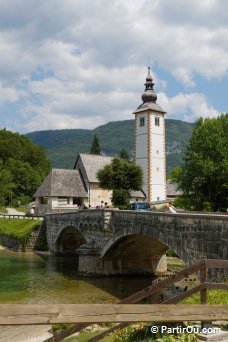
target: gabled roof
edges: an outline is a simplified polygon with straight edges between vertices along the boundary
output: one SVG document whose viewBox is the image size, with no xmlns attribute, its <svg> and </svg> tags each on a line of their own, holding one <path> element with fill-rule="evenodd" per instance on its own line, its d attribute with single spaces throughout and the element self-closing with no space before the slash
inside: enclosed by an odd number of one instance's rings
<svg viewBox="0 0 228 342">
<path fill-rule="evenodd" d="M 99 170 L 104 168 L 104 166 L 111 163 L 113 158 L 114 157 L 106 156 L 91 154 L 86 154 L 80 153 L 78 157 L 79 158 L 81 158 L 81 160 L 84 166 L 88 179 L 89 182 L 97 183 L 99 182 L 96 175 Z M 76 170 L 77 168 L 77 164 L 78 158 L 75 165 Z"/>
<path fill-rule="evenodd" d="M 178 190 L 177 188 L 177 184 L 172 182 L 169 180 L 167 180 L 167 194 L 168 198 L 170 196 L 177 196 L 182 194 L 182 191 Z"/>
<path fill-rule="evenodd" d="M 81 178 L 78 170 L 58 169 L 52 169 L 41 185 L 37 190 L 33 196 L 34 197 L 46 197 L 54 196 L 61 197 L 59 196 L 74 197 L 89 197 L 86 191 Z"/>
<path fill-rule="evenodd" d="M 131 198 L 138 198 L 136 197 L 141 198 L 146 198 L 146 196 L 144 192 L 142 191 L 144 190 L 133 191 L 135 190 L 130 190 L 129 193 Z"/>
</svg>

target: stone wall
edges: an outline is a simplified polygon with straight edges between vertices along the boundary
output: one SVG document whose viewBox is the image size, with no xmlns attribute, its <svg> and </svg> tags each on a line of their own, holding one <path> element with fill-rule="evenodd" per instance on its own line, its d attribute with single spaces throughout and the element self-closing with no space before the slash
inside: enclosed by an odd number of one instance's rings
<svg viewBox="0 0 228 342">
<path fill-rule="evenodd" d="M 3 246 L 5 246 L 10 249 L 14 251 L 25 251 L 25 248 L 21 242 L 13 238 L 6 235 L 1 234 L 0 237 L 0 241 Z"/>
<path fill-rule="evenodd" d="M 124 236 L 135 234 L 142 234 L 147 236 L 151 236 L 164 244 L 168 247 L 173 249 L 186 263 L 191 264 L 198 260 L 204 258 L 219 259 L 228 259 L 228 217 L 224 215 L 220 215 L 178 214 L 173 215 L 165 213 L 149 213 L 144 212 L 136 213 L 121 211 L 113 213 L 112 219 L 113 235 L 111 243 L 114 243 L 114 240 Z"/>
<path fill-rule="evenodd" d="M 26 243 L 22 243 L 22 242 L 12 237 L 2 234 L 0 236 L 0 242 L 5 246 L 13 251 L 19 251 L 26 252 L 36 250 L 38 249 L 38 245 L 41 239 L 46 239 L 46 229 L 44 221 L 41 226 L 37 229 L 32 232 L 29 239 Z"/>
<path fill-rule="evenodd" d="M 59 246 L 58 246 L 61 233 L 68 227 L 73 227 L 83 235 L 87 243 L 91 243 L 98 248 L 102 248 L 112 235 L 110 228 L 109 222 L 111 218 L 112 210 L 107 210 L 98 209 L 94 210 L 80 210 L 73 213 L 55 214 L 48 214 L 45 216 L 45 220 L 47 227 L 47 240 L 50 251 L 54 253 L 58 253 Z"/>
<path fill-rule="evenodd" d="M 77 252 L 79 255 L 79 267 L 83 273 L 104 274 L 119 274 L 135 272 L 144 274 L 149 272 L 156 273 L 163 272 L 166 267 L 164 256 L 167 249 L 171 248 L 188 264 L 192 264 L 201 259 L 228 259 L 228 217 L 224 215 L 208 214 L 210 215 L 199 214 L 183 213 L 174 215 L 165 213 L 149 212 L 122 211 L 107 209 L 100 209 L 96 210 L 81 210 L 74 213 L 54 214 L 50 214 L 46 215 L 45 219 L 47 226 L 47 240 L 50 252 L 58 253 L 61 246 L 61 236 L 67 231 L 67 227 L 72 227 L 71 232 L 75 229 L 75 240 L 79 235 L 84 238 L 84 243 L 77 245 Z"/>
</svg>

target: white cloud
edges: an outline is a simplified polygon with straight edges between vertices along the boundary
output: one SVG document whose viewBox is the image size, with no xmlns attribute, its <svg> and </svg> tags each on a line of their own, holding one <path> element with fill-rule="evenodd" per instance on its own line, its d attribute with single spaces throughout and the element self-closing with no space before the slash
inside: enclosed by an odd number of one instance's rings
<svg viewBox="0 0 228 342">
<path fill-rule="evenodd" d="M 196 93 L 185 94 L 181 93 L 169 98 L 165 93 L 158 93 L 159 101 L 162 106 L 168 113 L 168 118 L 175 114 L 181 114 L 184 121 L 188 121 L 191 122 L 195 120 L 200 117 L 215 117 L 219 115 L 219 113 L 216 109 L 211 106 L 208 106 L 206 97 L 202 94 Z"/>
<path fill-rule="evenodd" d="M 2 93 L 0 97 L 0 104 L 18 101 L 19 114 L 21 114 L 21 126 L 24 130 L 48 128 L 65 127 L 71 121 L 70 127 L 90 127 L 112 120 L 130 118 L 130 114 L 139 104 L 146 73 L 145 67 L 150 59 L 151 66 L 158 65 L 172 75 L 186 88 L 197 86 L 195 78 L 196 74 L 208 79 L 221 79 L 227 75 L 228 65 L 228 31 L 226 14 L 228 10 L 228 2 L 224 0 L 203 0 L 193 5 L 191 0 L 175 0 L 171 2 L 164 0 L 131 0 L 106 2 L 102 0 L 89 1 L 85 0 L 47 0 L 43 2 L 32 0 L 22 0 L 13 4 L 0 0 L 0 74 L 2 85 Z M 209 105 L 206 96 L 193 92 L 197 94 L 179 94 L 169 99 L 165 93 L 162 96 L 168 112 L 173 113 L 175 108 L 187 116 L 189 120 L 199 111 L 208 115 L 217 115 L 217 110 Z M 170 87 L 169 80 L 161 79 L 154 74 L 156 90 L 164 92 Z M 46 124 L 42 121 L 47 117 Z M 23 93 L 17 90 L 23 88 Z M 37 70 L 41 70 L 38 77 Z"/>
<path fill-rule="evenodd" d="M 21 90 L 20 92 L 15 89 L 11 87 L 2 87 L 1 82 L 0 84 L 0 104 L 1 106 L 9 102 L 14 102 L 18 100 L 19 98 L 23 93 Z"/>
</svg>

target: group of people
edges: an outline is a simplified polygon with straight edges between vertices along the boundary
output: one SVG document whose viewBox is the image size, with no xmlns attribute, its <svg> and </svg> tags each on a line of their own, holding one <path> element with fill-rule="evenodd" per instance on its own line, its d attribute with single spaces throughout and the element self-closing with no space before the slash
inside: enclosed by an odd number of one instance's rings
<svg viewBox="0 0 228 342">
<path fill-rule="evenodd" d="M 101 204 L 96 206 L 96 209 L 104 208 L 108 208 L 110 207 L 107 202 L 101 201 Z M 84 204 L 81 205 L 80 206 L 79 204 L 78 209 L 90 209 L 91 207 L 91 205 L 88 205 L 88 206 Z"/>
<path fill-rule="evenodd" d="M 109 206 L 107 202 L 101 201 L 101 204 L 96 206 L 96 209 L 105 208 L 109 208 Z"/>
</svg>

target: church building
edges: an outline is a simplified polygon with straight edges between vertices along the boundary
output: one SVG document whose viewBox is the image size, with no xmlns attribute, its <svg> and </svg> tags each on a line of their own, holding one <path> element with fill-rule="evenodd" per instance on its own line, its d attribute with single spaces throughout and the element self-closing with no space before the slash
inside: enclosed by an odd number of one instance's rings
<svg viewBox="0 0 228 342">
<path fill-rule="evenodd" d="M 108 206 L 111 206 L 111 201 L 112 191 L 101 189 L 97 176 L 97 172 L 112 161 L 113 157 L 80 153 L 77 158 L 73 170 L 61 169 L 52 169 L 49 174 L 34 194 L 35 200 L 35 211 L 36 215 L 42 215 L 48 212 L 73 211 L 78 208 L 83 206 L 90 207 L 102 206 L 106 202 Z M 143 170 L 144 183 L 141 191 L 130 191 L 131 201 L 139 200 L 146 200 L 152 203 L 165 201 L 167 197 L 166 194 L 166 164 L 165 141 L 165 113 L 161 107 L 156 103 L 157 96 L 153 89 L 154 83 L 150 71 L 148 67 L 148 74 L 146 78 L 145 91 L 142 95 L 142 99 L 143 103 L 134 111 L 135 119 L 135 132 L 134 159 L 136 164 L 140 165 Z"/>
<path fill-rule="evenodd" d="M 132 113 L 135 115 L 135 138 L 134 155 L 135 163 L 142 167 L 144 176 L 144 181 L 143 190 L 146 195 L 147 200 L 150 202 L 162 201 L 166 200 L 166 163 L 165 140 L 165 111 L 156 103 L 157 99 L 157 95 L 154 91 L 154 86 L 153 79 L 150 72 L 150 68 L 149 66 L 145 86 L 145 91 L 142 95 L 142 99 L 143 103 Z"/>
</svg>

